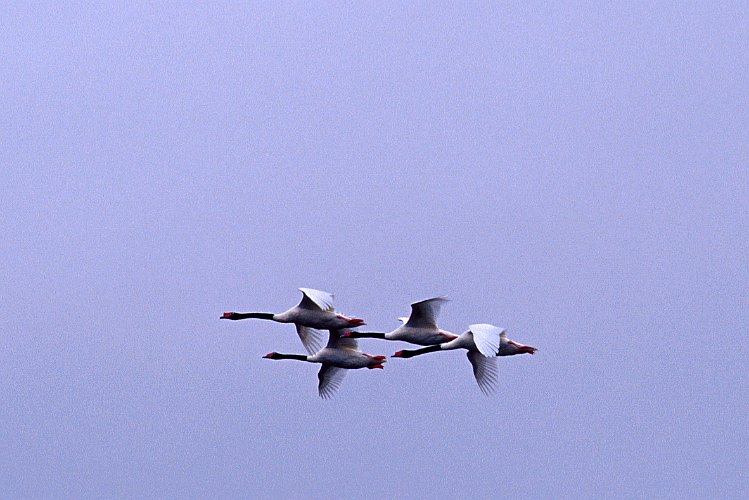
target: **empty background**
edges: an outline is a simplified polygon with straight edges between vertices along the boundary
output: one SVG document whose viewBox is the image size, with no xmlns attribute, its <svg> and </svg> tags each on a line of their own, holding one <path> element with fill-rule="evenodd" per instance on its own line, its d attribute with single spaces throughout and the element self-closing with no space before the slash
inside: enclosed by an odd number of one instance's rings
<svg viewBox="0 0 749 500">
<path fill-rule="evenodd" d="M 749 16 L 745 2 L 503 3 L 438 7 L 433 3 L 211 3 L 10 3 L 0 11 L 0 162 L 0 297 L 0 486 L 6 497 L 127 496 L 327 496 L 746 497 L 749 491 L 747 343 L 748 305 Z M 219 322 L 223 310 L 278 312 L 298 303 L 300 285 L 335 292 L 340 311 L 365 318 L 370 330 L 392 330 L 414 300 L 448 293 L 439 324 L 457 334 L 476 321 L 504 326 L 512 339 L 540 348 L 536 355 L 501 359 L 498 393 L 482 397 L 463 352 L 442 352 L 410 360 L 390 359 L 384 370 L 351 372 L 333 401 L 317 398 L 316 364 L 262 360 L 267 351 L 304 352 L 291 326 L 259 321 Z M 390 355 L 406 344 L 362 340 L 365 352 Z"/>
</svg>

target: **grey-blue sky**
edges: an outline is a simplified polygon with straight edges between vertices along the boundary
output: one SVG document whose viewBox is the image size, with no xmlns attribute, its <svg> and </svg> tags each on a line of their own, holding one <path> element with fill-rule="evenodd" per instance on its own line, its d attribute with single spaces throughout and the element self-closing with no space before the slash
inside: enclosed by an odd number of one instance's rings
<svg viewBox="0 0 749 500">
<path fill-rule="evenodd" d="M 296 4 L 25 5 L 4 6 L 0 38 L 2 181 L 2 335 L 0 354 L 0 455 L 5 493 L 15 496 L 109 495 L 230 496 L 253 493 L 430 496 L 471 492 L 477 496 L 747 496 L 749 464 L 746 421 L 747 236 L 749 15 L 743 3 L 638 3 L 610 6 L 576 3 L 463 6 Z M 363 316 L 373 328 L 391 328 L 413 300 L 445 292 L 454 300 L 443 308 L 442 326 L 458 332 L 473 321 L 506 326 L 512 338 L 540 347 L 539 354 L 500 361 L 501 388 L 493 399 L 481 397 L 462 353 L 446 353 L 389 362 L 384 371 L 351 373 L 333 402 L 317 399 L 315 366 L 261 360 L 271 350 L 303 352 L 291 328 L 273 324 L 217 321 L 223 309 L 279 310 L 296 302 L 299 285 L 335 291 L 341 311 Z M 371 354 L 392 354 L 401 344 L 361 341 Z"/>
</svg>

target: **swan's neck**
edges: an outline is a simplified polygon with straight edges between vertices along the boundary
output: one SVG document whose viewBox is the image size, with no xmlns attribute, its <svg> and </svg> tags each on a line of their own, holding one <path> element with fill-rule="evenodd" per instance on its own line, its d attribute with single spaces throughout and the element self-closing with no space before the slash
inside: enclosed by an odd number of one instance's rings
<svg viewBox="0 0 749 500">
<path fill-rule="evenodd" d="M 414 350 L 403 350 L 396 353 L 394 357 L 408 358 L 432 352 L 438 351 L 442 349 L 442 344 L 438 344 Z"/>
<path fill-rule="evenodd" d="M 282 359 L 286 359 L 304 361 L 309 361 L 309 356 L 305 355 L 293 354 L 286 354 L 274 353 L 271 355 L 267 355 L 266 358 L 279 360 Z"/>
<path fill-rule="evenodd" d="M 229 312 L 223 314 L 222 319 L 238 320 L 245 319 L 255 319 L 274 320 L 274 313 L 259 313 L 257 312 L 247 313 Z"/>
<path fill-rule="evenodd" d="M 366 332 L 350 331 L 345 334 L 346 337 L 354 339 L 363 338 L 372 338 L 385 339 L 385 333 L 377 332 Z"/>
</svg>

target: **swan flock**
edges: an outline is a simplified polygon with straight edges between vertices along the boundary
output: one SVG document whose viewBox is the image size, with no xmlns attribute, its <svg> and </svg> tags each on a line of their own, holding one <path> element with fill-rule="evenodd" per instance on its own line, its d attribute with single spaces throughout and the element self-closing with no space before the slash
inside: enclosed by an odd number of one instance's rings
<svg viewBox="0 0 749 500">
<path fill-rule="evenodd" d="M 490 324 L 473 324 L 459 336 L 439 328 L 436 323 L 442 304 L 449 300 L 444 296 L 434 297 L 411 304 L 411 313 L 409 317 L 397 318 L 403 323 L 392 332 L 364 332 L 355 329 L 366 324 L 362 319 L 345 316 L 335 311 L 333 294 L 315 289 L 299 288 L 303 295 L 299 304 L 282 313 L 271 313 L 253 312 L 249 313 L 225 312 L 220 319 L 237 320 L 254 318 L 284 323 L 293 323 L 307 355 L 272 352 L 263 357 L 276 360 L 289 359 L 322 364 L 318 376 L 318 393 L 323 398 L 331 398 L 349 369 L 382 369 L 387 360 L 385 356 L 367 354 L 359 350 L 357 338 L 370 338 L 401 341 L 424 346 L 419 349 L 397 351 L 392 358 L 407 358 L 443 350 L 465 350 L 479 388 L 485 395 L 489 395 L 497 385 L 497 357 L 521 354 L 534 354 L 537 349 L 508 339 L 505 330 Z M 328 343 L 322 347 L 323 333 L 319 330 L 328 330 Z"/>
</svg>

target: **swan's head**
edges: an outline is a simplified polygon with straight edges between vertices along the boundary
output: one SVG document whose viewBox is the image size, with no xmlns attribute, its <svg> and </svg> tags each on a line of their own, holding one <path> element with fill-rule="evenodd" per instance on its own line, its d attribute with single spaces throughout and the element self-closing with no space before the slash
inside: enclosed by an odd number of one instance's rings
<svg viewBox="0 0 749 500">
<path fill-rule="evenodd" d="M 236 319 L 237 313 L 235 312 L 224 312 L 220 319 L 229 319 L 231 320 Z"/>
<path fill-rule="evenodd" d="M 392 358 L 409 358 L 413 356 L 413 355 L 410 351 L 406 350 L 402 350 L 393 354 Z"/>
<path fill-rule="evenodd" d="M 281 359 L 281 355 L 279 353 L 275 352 L 271 352 L 263 356 L 263 358 L 272 359 Z"/>
</svg>

